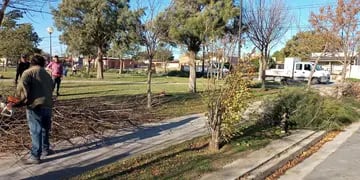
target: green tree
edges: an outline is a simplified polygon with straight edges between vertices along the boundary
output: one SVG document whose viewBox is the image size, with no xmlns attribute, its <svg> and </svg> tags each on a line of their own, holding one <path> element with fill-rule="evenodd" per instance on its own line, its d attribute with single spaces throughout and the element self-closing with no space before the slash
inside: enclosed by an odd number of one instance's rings
<svg viewBox="0 0 360 180">
<path fill-rule="evenodd" d="M 34 52 L 38 44 L 41 40 L 37 34 L 34 30 L 31 24 L 18 24 L 17 21 L 22 17 L 22 13 L 19 11 L 11 11 L 5 15 L 2 26 L 0 30 L 0 37 L 1 41 L 0 46 L 0 56 L 9 58 L 13 57 L 17 57 L 21 54 L 26 54 L 30 52 Z"/>
<path fill-rule="evenodd" d="M 275 51 L 272 55 L 273 58 L 275 58 L 275 61 L 278 62 L 284 62 L 285 57 L 286 57 L 284 53 L 284 52 L 283 48 L 282 50 Z"/>
<path fill-rule="evenodd" d="M 285 57 L 299 57 L 304 60 L 309 60 L 311 53 L 322 52 L 329 37 L 328 36 L 324 34 L 320 34 L 313 31 L 306 31 L 304 32 L 299 32 L 288 41 L 283 49 L 283 54 L 284 52 Z M 338 50 L 340 46 L 340 39 L 334 36 L 333 38 L 334 44 L 333 43 L 334 49 L 336 45 Z"/>
<path fill-rule="evenodd" d="M 133 12 L 129 8 L 129 0 L 79 0 L 75 1 L 71 0 L 63 0 L 59 5 L 58 9 L 54 9 L 53 12 L 56 27 L 63 32 L 62 39 L 64 43 L 74 48 L 91 47 L 96 47 L 97 51 L 97 79 L 103 79 L 103 63 L 102 59 L 109 48 L 111 43 L 116 37 L 117 33 L 129 31 L 132 22 L 135 17 Z"/>
<path fill-rule="evenodd" d="M 122 45 L 115 42 L 116 43 L 112 43 L 111 47 L 108 53 L 108 55 L 114 57 L 118 57 L 120 62 L 119 74 L 122 74 L 123 72 L 124 67 L 123 60 L 124 57 L 129 57 L 133 58 L 134 57 L 138 54 L 139 50 L 140 49 L 138 45 L 134 44 L 124 44 Z"/>
<path fill-rule="evenodd" d="M 168 22 L 169 31 L 168 35 L 170 40 L 186 47 L 190 58 L 189 67 L 190 65 L 189 86 L 189 92 L 196 92 L 196 75 L 195 58 L 201 47 L 206 38 L 211 42 L 215 41 L 217 37 L 225 31 L 225 27 L 229 20 L 235 16 L 236 9 L 233 4 L 233 0 L 209 0 L 211 1 L 199 0 L 190 1 L 184 0 L 174 0 L 171 5 L 167 10 L 166 22 Z"/>
</svg>

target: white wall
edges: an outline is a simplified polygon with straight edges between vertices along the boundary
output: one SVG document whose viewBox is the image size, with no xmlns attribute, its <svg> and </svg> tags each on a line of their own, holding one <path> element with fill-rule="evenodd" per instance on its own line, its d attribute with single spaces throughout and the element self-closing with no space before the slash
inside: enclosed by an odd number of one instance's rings
<svg viewBox="0 0 360 180">
<path fill-rule="evenodd" d="M 353 78 L 360 79 L 360 65 L 351 65 L 351 68 L 348 68 L 347 75 L 348 78 Z"/>
</svg>

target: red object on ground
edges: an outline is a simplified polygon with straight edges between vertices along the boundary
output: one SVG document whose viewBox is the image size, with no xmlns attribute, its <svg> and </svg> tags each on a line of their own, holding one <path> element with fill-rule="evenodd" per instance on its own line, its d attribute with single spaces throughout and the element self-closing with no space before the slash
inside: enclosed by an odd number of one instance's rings
<svg viewBox="0 0 360 180">
<path fill-rule="evenodd" d="M 7 101 L 9 103 L 18 103 L 20 100 L 17 98 L 13 96 L 8 96 Z"/>
</svg>

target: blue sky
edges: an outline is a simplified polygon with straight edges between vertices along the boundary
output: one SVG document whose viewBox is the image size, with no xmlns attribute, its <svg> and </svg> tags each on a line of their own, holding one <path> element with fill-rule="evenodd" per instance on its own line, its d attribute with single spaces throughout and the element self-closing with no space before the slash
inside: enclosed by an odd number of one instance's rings
<svg viewBox="0 0 360 180">
<path fill-rule="evenodd" d="M 308 21 L 309 17 L 311 11 L 317 12 L 320 7 L 326 5 L 336 5 L 337 0 L 282 0 L 289 8 L 289 16 L 291 16 L 293 20 L 292 21 L 291 26 L 288 32 L 275 48 L 272 50 L 274 51 L 283 47 L 286 41 L 298 32 L 300 31 L 309 30 L 309 25 Z M 42 13 L 32 12 L 27 14 L 21 21 L 24 22 L 33 23 L 34 29 L 42 39 L 40 43 L 39 48 L 43 49 L 44 51 L 49 52 L 50 46 L 49 39 L 49 35 L 47 31 L 47 27 L 54 27 L 54 32 L 52 35 L 52 50 L 53 54 L 58 54 L 65 53 L 66 46 L 60 43 L 59 36 L 62 32 L 58 32 L 54 26 L 54 22 L 51 14 L 50 14 L 50 8 L 56 8 L 60 0 L 58 2 L 54 2 L 45 4 L 41 7 L 41 11 L 47 12 L 49 13 Z M 248 50 L 252 48 L 251 42 L 246 42 L 244 46 L 244 51 Z M 175 57 L 178 57 L 182 50 L 174 50 Z M 164 0 L 165 3 L 168 0 Z M 141 1 L 147 1 L 143 0 Z"/>
</svg>

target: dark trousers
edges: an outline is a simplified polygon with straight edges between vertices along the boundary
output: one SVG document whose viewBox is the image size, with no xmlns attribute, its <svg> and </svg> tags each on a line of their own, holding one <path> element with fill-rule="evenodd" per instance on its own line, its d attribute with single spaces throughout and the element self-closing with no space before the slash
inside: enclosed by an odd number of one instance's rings
<svg viewBox="0 0 360 180">
<path fill-rule="evenodd" d="M 61 81 L 61 77 L 52 77 L 54 83 L 53 86 L 54 91 L 55 89 L 55 85 L 57 89 L 56 90 L 57 93 L 59 93 L 60 85 Z"/>
<path fill-rule="evenodd" d="M 41 155 L 42 151 L 46 151 L 49 150 L 50 145 L 49 140 L 49 132 L 51 128 L 51 119 L 52 109 L 50 108 L 42 108 L 38 107 L 40 108 L 31 109 L 27 109 L 26 113 L 30 130 L 31 138 L 32 141 L 31 154 L 34 158 L 39 159 Z"/>
</svg>

